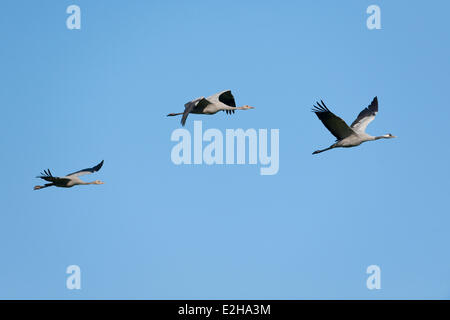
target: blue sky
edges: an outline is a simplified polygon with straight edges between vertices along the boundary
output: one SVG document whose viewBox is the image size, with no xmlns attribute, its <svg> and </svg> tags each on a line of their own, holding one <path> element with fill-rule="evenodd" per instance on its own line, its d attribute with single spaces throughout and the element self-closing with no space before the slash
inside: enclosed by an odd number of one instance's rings
<svg viewBox="0 0 450 320">
<path fill-rule="evenodd" d="M 1 67 L 0 84 L 2 168 L 0 230 L 0 298 L 124 299 L 292 299 L 329 298 L 388 299 L 403 298 L 446 299 L 450 298 L 449 213 L 448 209 L 450 114 L 447 95 L 450 71 L 449 2 L 401 1 L 226 1 L 74 1 L 3 1 L 0 8 Z M 180 127 L 179 119 L 164 117 L 168 112 L 181 112 L 186 101 L 231 88 L 239 105 L 248 104 L 257 108 L 227 116 L 224 112 L 211 116 L 190 115 L 186 128 L 192 130 L 194 120 L 203 120 L 203 128 L 280 129 L 280 169 L 277 175 L 261 176 L 256 165 L 174 165 L 170 159 L 172 131 Z M 323 99 L 329 108 L 349 123 L 378 95 L 380 112 L 366 130 L 373 135 L 392 133 L 399 138 L 366 143 L 357 148 L 333 150 L 313 157 L 311 151 L 328 146 L 335 141 L 310 110 L 316 100 Z M 47 167 L 57 176 L 97 164 L 102 158 L 106 161 L 101 171 L 85 180 L 102 179 L 105 185 L 31 190 L 39 181 L 33 177 Z M 79 265 L 82 273 L 82 290 L 68 290 L 65 286 L 67 265 Z M 81 30 L 66 29 L 66 8 L 73 3 L 81 6 Z M 366 289 L 366 268 L 373 263 L 381 267 L 381 290 Z M 382 30 L 368 30 L 366 8 L 372 4 L 380 5 Z"/>
</svg>

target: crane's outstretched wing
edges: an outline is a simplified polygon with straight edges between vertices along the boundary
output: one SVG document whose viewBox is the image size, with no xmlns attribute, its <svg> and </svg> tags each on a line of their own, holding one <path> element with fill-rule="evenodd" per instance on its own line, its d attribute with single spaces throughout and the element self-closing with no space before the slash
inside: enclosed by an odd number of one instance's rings
<svg viewBox="0 0 450 320">
<path fill-rule="evenodd" d="M 185 108 L 181 121 L 182 126 L 184 126 L 186 122 L 186 120 L 189 114 L 190 113 L 196 109 L 198 108 L 200 110 L 206 107 L 206 106 L 211 103 L 206 99 L 203 97 L 202 97 L 189 102 L 188 101 L 185 105 Z"/>
<path fill-rule="evenodd" d="M 344 120 L 332 113 L 326 106 L 321 99 L 321 105 L 318 101 L 317 104 L 319 106 L 315 106 L 312 110 L 322 122 L 325 126 L 330 132 L 332 134 L 339 140 L 341 140 L 355 133 L 347 124 L 346 124 Z"/>
<path fill-rule="evenodd" d="M 351 125 L 351 128 L 356 132 L 361 133 L 365 132 L 366 128 L 370 122 L 374 120 L 376 115 L 378 111 L 378 101 L 376 96 L 372 101 L 370 105 L 361 111 L 357 118 L 355 120 Z"/>
<path fill-rule="evenodd" d="M 46 169 L 48 170 L 44 170 L 44 173 L 41 172 L 41 176 L 37 176 L 37 178 L 43 179 L 43 180 L 54 183 L 59 181 L 66 180 L 68 180 L 60 177 L 54 177 L 51 172 L 50 169 Z"/>
<path fill-rule="evenodd" d="M 99 164 L 91 168 L 87 168 L 67 175 L 68 176 L 78 177 L 83 175 L 92 173 L 96 172 L 100 170 L 104 162 L 104 160 L 102 160 Z"/>
<path fill-rule="evenodd" d="M 236 105 L 234 97 L 231 92 L 231 90 L 227 90 L 220 93 L 219 92 L 218 100 L 223 103 L 227 105 L 232 107 L 236 107 Z M 227 114 L 235 113 L 235 110 L 225 110 Z"/>
</svg>

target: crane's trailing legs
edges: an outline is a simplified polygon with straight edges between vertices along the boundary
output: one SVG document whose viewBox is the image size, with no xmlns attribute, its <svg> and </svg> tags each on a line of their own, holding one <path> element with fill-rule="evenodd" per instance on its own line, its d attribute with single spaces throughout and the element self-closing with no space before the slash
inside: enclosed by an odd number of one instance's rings
<svg viewBox="0 0 450 320">
<path fill-rule="evenodd" d="M 316 154 L 329 150 L 335 148 L 335 146 L 333 145 L 329 147 L 321 150 L 317 150 L 312 153 L 313 155 Z"/>
<path fill-rule="evenodd" d="M 184 114 L 182 113 L 171 113 L 166 116 L 176 116 Z"/>
<path fill-rule="evenodd" d="M 37 185 L 37 186 L 34 187 L 34 190 L 37 190 L 52 186 L 54 185 L 53 183 L 49 183 L 47 184 L 46 184 L 42 186 Z"/>
</svg>

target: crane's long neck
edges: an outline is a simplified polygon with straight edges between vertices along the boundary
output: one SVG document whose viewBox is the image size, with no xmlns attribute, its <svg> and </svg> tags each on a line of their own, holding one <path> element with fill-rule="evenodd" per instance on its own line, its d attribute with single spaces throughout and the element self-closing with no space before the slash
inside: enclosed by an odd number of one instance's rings
<svg viewBox="0 0 450 320">
<path fill-rule="evenodd" d="M 251 108 L 253 107 L 246 106 L 248 105 L 239 107 L 234 107 L 226 105 L 223 105 L 221 109 L 224 110 L 246 110 Z"/>
<path fill-rule="evenodd" d="M 387 139 L 391 137 L 388 135 L 384 135 L 380 136 L 372 137 L 371 141 L 372 140 Z"/>
<path fill-rule="evenodd" d="M 78 185 L 89 185 L 96 184 L 96 182 L 94 181 L 90 182 L 86 182 L 83 181 L 75 183 Z"/>
<path fill-rule="evenodd" d="M 240 109 L 238 107 L 234 107 L 225 105 L 222 105 L 221 109 L 224 110 L 236 110 Z"/>
</svg>

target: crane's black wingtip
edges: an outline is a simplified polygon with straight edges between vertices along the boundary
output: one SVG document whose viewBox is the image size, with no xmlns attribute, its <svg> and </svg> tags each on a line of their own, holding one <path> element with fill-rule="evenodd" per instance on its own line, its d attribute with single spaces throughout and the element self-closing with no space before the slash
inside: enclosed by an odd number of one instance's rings
<svg viewBox="0 0 450 320">
<path fill-rule="evenodd" d="M 316 113 L 318 115 L 322 113 L 326 113 L 331 111 L 328 109 L 323 101 L 324 100 L 319 100 L 322 102 L 317 102 L 316 100 L 316 105 L 313 105 L 312 112 Z"/>
<path fill-rule="evenodd" d="M 377 96 L 375 96 L 372 101 L 369 107 L 371 107 L 371 108 L 375 110 L 373 111 L 378 111 L 378 101 Z"/>
<path fill-rule="evenodd" d="M 97 171 L 98 171 L 102 168 L 104 161 L 103 159 L 100 163 L 93 168 L 95 173 Z"/>
</svg>

